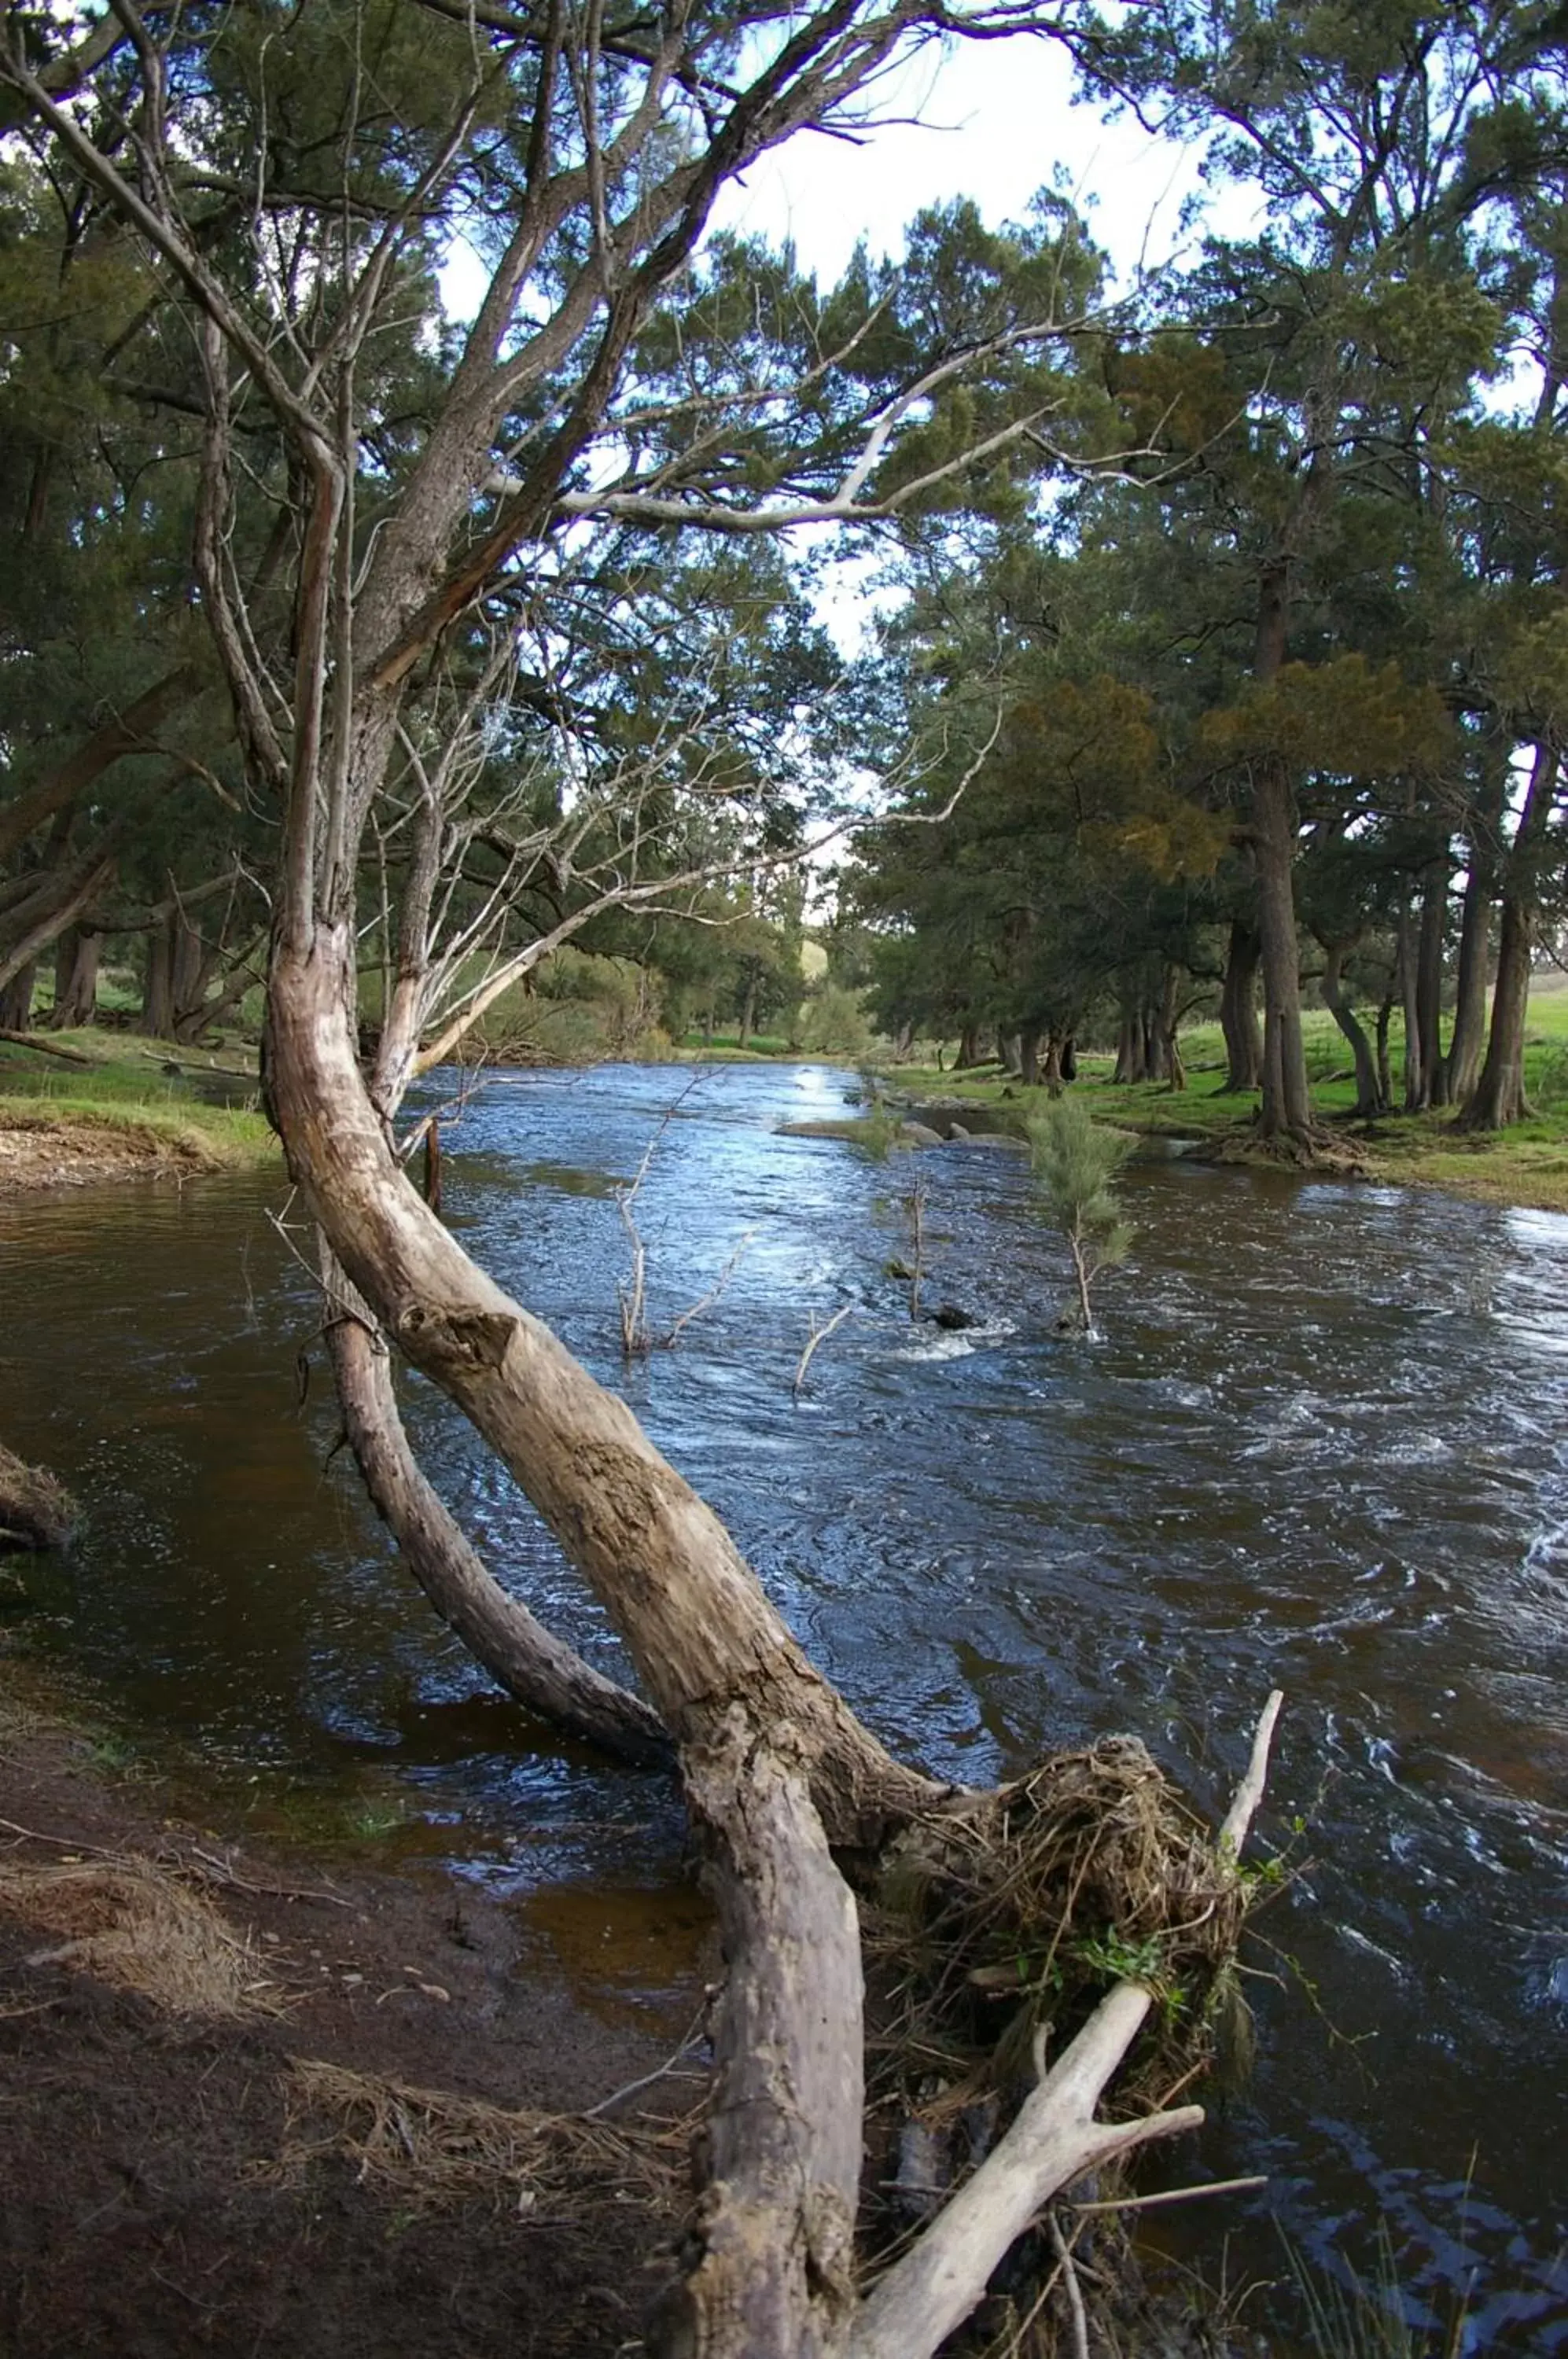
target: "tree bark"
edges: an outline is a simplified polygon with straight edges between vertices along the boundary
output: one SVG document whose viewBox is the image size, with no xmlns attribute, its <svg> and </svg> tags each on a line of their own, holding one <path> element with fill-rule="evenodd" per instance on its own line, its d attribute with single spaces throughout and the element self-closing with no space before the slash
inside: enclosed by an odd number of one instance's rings
<svg viewBox="0 0 1568 2359">
<path fill-rule="evenodd" d="M 174 1038 L 174 1021 L 172 919 L 158 914 L 149 928 L 147 939 L 147 959 L 142 1006 L 138 1021 L 140 1030 L 153 1038 Z"/>
<path fill-rule="evenodd" d="M 863 1981 L 855 1902 L 834 1864 L 801 1767 L 791 1759 L 789 1735 L 761 1741 L 744 1712 L 732 1712 L 709 1744 L 684 1752 L 688 1798 L 713 1861 L 727 1972 L 713 2028 L 716 2084 L 708 2119 L 707 2194 L 696 2224 L 701 2257 L 663 2299 L 646 2341 L 653 2359 L 826 2359 L 843 2353 L 855 2309 L 854 2247 L 863 2138 Z"/>
<path fill-rule="evenodd" d="M 1495 830 L 1500 818 L 1501 790 L 1499 786 L 1497 811 L 1475 816 L 1468 832 L 1467 868 L 1457 961 L 1454 1027 L 1445 1069 L 1447 1103 L 1463 1104 L 1473 1093 L 1479 1073 L 1486 1040 L 1488 956 L 1497 864 Z"/>
<path fill-rule="evenodd" d="M 673 1767 L 673 1745 L 656 1715 L 642 1701 L 606 1679 L 554 1637 L 495 1580 L 418 1465 L 401 1423 L 387 1346 L 329 1255 L 323 1275 L 332 1310 L 325 1331 L 349 1441 L 371 1499 L 433 1608 L 481 1664 L 520 1704 L 559 1728 L 635 1763 Z"/>
<path fill-rule="evenodd" d="M 0 1030 L 15 1033 L 30 1029 L 32 1006 L 36 986 L 37 968 L 35 961 L 28 961 L 16 971 L 5 984 L 0 986 Z"/>
<path fill-rule="evenodd" d="M 1441 1040 L 1441 1021 L 1444 943 L 1451 881 L 1450 859 L 1446 852 L 1430 864 L 1424 874 L 1417 963 L 1417 1001 L 1420 1034 L 1420 1083 L 1421 1106 L 1439 1107 L 1448 1103 L 1445 1067 Z"/>
<path fill-rule="evenodd" d="M 1232 920 L 1221 997 L 1220 1018 L 1227 1053 L 1227 1075 L 1225 1086 L 1226 1093 L 1245 1093 L 1258 1089 L 1261 1083 L 1263 1044 L 1256 1006 L 1257 977 L 1261 951 L 1260 938 L 1254 925 L 1239 918 Z"/>
<path fill-rule="evenodd" d="M 1559 771 L 1558 756 L 1544 745 L 1537 747 L 1530 786 L 1516 836 L 1505 864 L 1497 973 L 1486 1055 L 1475 1092 L 1461 1110 L 1460 1127 L 1472 1131 L 1497 1131 L 1524 1118 L 1528 1110 L 1524 1089 L 1523 1056 L 1531 964 L 1540 918 L 1539 859 L 1549 827 Z"/>
<path fill-rule="evenodd" d="M 1040 1053 L 1041 1032 L 1039 1027 L 1025 1027 L 1018 1035 L 1019 1076 L 1025 1086 L 1038 1087 L 1040 1081 Z"/>
<path fill-rule="evenodd" d="M 54 1006 L 49 1020 L 54 1028 L 68 1028 L 92 1023 L 96 1011 L 102 935 L 93 929 L 75 924 L 61 935 L 56 946 Z"/>
<path fill-rule="evenodd" d="M 1320 987 L 1323 1001 L 1354 1055 L 1357 1095 L 1354 1112 L 1356 1118 L 1370 1120 L 1388 1112 L 1387 1101 L 1379 1084 L 1378 1070 L 1371 1043 L 1341 982 L 1344 960 L 1350 944 L 1339 941 L 1325 943 L 1325 966 Z"/>
<path fill-rule="evenodd" d="M 1285 757 L 1269 753 L 1254 765 L 1252 831 L 1265 1011 L 1259 1133 L 1263 1138 L 1310 1144 L 1316 1131 L 1307 1077 L 1300 998 L 1300 965 L 1293 886 L 1298 832 L 1296 799 Z M 1285 660 L 1288 624 L 1288 567 L 1283 562 L 1265 569 L 1261 580 L 1253 677 L 1263 686 L 1275 679 Z"/>
</svg>

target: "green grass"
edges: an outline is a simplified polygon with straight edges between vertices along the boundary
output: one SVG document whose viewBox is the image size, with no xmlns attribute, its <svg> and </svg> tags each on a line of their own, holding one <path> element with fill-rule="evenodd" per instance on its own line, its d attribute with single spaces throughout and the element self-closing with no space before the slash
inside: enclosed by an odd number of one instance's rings
<svg viewBox="0 0 1568 2359">
<path fill-rule="evenodd" d="M 1350 1125 L 1346 1144 L 1373 1178 L 1395 1184 L 1429 1183 L 1486 1201 L 1568 1212 L 1568 977 L 1541 976 L 1532 984 L 1526 1053 L 1526 1087 L 1538 1117 L 1498 1135 L 1471 1136 L 1456 1131 L 1453 1109 L 1415 1115 L 1393 1113 L 1371 1127 Z M 1111 1054 L 1083 1053 L 1075 1089 L 1087 1099 L 1096 1119 L 1144 1134 L 1181 1136 L 1216 1144 L 1228 1135 L 1243 1135 L 1257 1110 L 1257 1094 L 1225 1093 L 1224 1038 L 1217 1022 L 1194 1024 L 1181 1034 L 1188 1087 L 1176 1093 L 1161 1083 L 1115 1086 Z M 891 1072 L 900 1094 L 965 1100 L 1018 1114 L 1019 1129 L 1038 1094 L 992 1070 L 983 1075 L 938 1071 L 934 1065 L 909 1064 Z M 1314 1106 L 1328 1123 L 1345 1122 L 1356 1102 L 1348 1049 L 1325 1009 L 1305 1013 L 1306 1053 Z M 1396 1093 L 1401 1084 L 1403 1026 L 1397 1014 L 1390 1032 L 1390 1062 Z"/>
<path fill-rule="evenodd" d="M 258 1107 L 259 1088 L 246 1086 L 255 1054 L 237 1042 L 221 1052 L 189 1051 L 129 1039 L 123 1034 L 84 1029 L 51 1036 L 59 1044 L 80 1051 L 91 1063 L 66 1062 L 16 1044 L 0 1044 L 0 1127 L 129 1131 L 195 1169 L 239 1169 L 271 1162 L 278 1153 L 276 1138 Z M 225 1082 L 242 1103 L 213 1105 L 196 1093 L 196 1083 L 204 1072 L 221 1068 L 241 1078 Z M 164 1063 L 180 1063 L 180 1074 L 165 1073 Z"/>
</svg>

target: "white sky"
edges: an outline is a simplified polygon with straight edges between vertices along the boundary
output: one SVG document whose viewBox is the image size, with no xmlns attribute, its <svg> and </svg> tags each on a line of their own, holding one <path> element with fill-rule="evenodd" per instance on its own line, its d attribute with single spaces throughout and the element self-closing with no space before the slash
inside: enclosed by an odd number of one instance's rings
<svg viewBox="0 0 1568 2359">
<path fill-rule="evenodd" d="M 826 285 L 838 277 L 863 234 L 876 255 L 898 252 L 905 225 L 922 206 L 960 194 L 974 197 L 988 224 L 1021 217 L 1030 197 L 1064 165 L 1071 190 L 1089 214 L 1091 230 L 1124 280 L 1140 262 L 1162 263 L 1178 248 L 1180 204 L 1197 186 L 1197 156 L 1170 142 L 1151 138 L 1128 118 L 1106 125 L 1092 107 L 1071 104 L 1072 69 L 1062 49 L 1045 39 L 1021 38 L 931 48 L 879 85 L 876 112 L 891 118 L 856 145 L 806 132 L 765 158 L 723 193 L 713 225 L 795 242 L 799 260 Z"/>
</svg>

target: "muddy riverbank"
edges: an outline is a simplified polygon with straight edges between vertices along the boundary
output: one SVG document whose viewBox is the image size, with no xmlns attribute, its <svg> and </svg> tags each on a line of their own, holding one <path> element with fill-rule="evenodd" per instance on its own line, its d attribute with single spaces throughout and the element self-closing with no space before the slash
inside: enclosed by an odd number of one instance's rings
<svg viewBox="0 0 1568 2359">
<path fill-rule="evenodd" d="M 576 2114 L 660 2065 L 680 2040 L 662 2016 L 597 2013 L 550 1970 L 509 1908 L 436 1865 L 389 1875 L 321 1851 L 284 1852 L 173 1812 L 162 1781 L 107 1774 L 100 1745 L 8 1697 L 0 1659 L 0 2044 L 6 2094 L 0 2116 L 0 2346 L 24 2359 L 178 2359 L 215 2353 L 307 2359 L 421 2359 L 443 2348 L 474 2359 L 597 2359 L 627 2344 L 667 2270 L 674 2222 L 649 2187 L 679 2185 L 682 2134 L 670 2123 L 702 2093 L 696 2079 L 669 2080 L 611 2112 L 632 2136 L 624 2169 L 606 2136 L 601 2167 L 569 2187 L 538 2170 L 528 2144 L 498 2142 L 492 2111 Z M 208 2012 L 200 1955 L 167 1995 L 188 1907 L 208 1912 L 239 1975 Z M 127 1940 L 126 1896 L 158 1898 L 167 1886 L 178 1897 L 150 1978 Z"/>
<path fill-rule="evenodd" d="M 1054 1332 L 1066 1274 L 1015 1155 L 945 1147 L 881 1166 L 833 1136 L 781 1136 L 782 1123 L 836 1123 L 854 1082 L 821 1069 L 719 1068 L 671 1114 L 671 1076 L 626 1068 L 495 1079 L 447 1142 L 448 1216 L 485 1263 L 632 1404 L 729 1522 L 810 1649 L 890 1742 L 948 1774 L 986 1783 L 1068 1742 L 1132 1730 L 1212 1817 L 1233 1784 L 1263 1695 L 1277 1683 L 1290 1697 L 1262 1836 L 1310 1864 L 1263 1928 L 1258 2071 L 1174 2167 L 1225 2177 L 1267 2171 L 1268 2191 L 1194 2212 L 1191 2251 L 1264 2277 L 1279 2274 L 1281 2224 L 1315 2267 L 1375 2269 L 1380 2222 L 1394 2234 L 1413 2317 L 1434 2327 L 1467 2299 L 1475 2349 L 1568 2351 L 1558 2145 L 1568 2082 L 1567 1853 L 1568 1232 L 1561 1219 L 1375 1185 L 1150 1158 L 1128 1169 L 1135 1254 L 1106 1286 L 1101 1342 L 1073 1345 Z M 643 2007 L 701 1979 L 679 1808 L 668 1788 L 561 1745 L 495 1695 L 403 1577 L 348 1472 L 313 1344 L 320 1316 L 298 1236 L 273 1226 L 285 1190 L 224 1180 L 189 1189 L 82 1190 L 0 1206 L 8 1441 L 65 1478 L 86 1512 L 73 1557 L 27 1567 L 31 1646 L 99 1684 L 154 1764 L 168 1742 L 198 1762 L 213 1823 L 376 1825 L 378 1870 L 449 1874 L 506 1907 L 544 1969 L 574 1954 L 583 1988 Z M 616 1668 L 615 1638 L 467 1427 L 416 1382 L 404 1407 L 438 1483 L 501 1575 L 597 1662 Z M 659 1136 L 637 1213 L 648 1247 L 650 1319 L 666 1332 L 745 1245 L 728 1287 L 672 1350 L 622 1367 L 615 1299 L 627 1245 L 614 1197 Z M 924 1178 L 930 1296 L 974 1315 L 962 1332 L 913 1325 L 890 1265 L 908 1252 L 908 1191 Z M 798 1397 L 791 1384 L 807 1335 L 848 1305 Z"/>
</svg>

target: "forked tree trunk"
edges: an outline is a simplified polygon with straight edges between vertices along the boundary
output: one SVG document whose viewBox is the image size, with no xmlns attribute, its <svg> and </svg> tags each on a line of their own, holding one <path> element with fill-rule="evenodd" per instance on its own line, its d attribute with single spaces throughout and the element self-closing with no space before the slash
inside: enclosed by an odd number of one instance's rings
<svg viewBox="0 0 1568 2359">
<path fill-rule="evenodd" d="M 551 1635 L 496 1582 L 422 1473 L 408 1442 L 395 1395 L 387 1350 L 366 1308 L 330 1257 L 322 1278 L 330 1308 L 325 1332 L 348 1439 L 372 1501 L 432 1606 L 479 1662 L 519 1703 L 559 1728 L 638 1764 L 673 1765 L 673 1745 L 656 1716 L 642 1701 L 604 1678 Z"/>
<path fill-rule="evenodd" d="M 624 1636 L 656 1712 L 681 1746 L 707 1742 L 737 1707 L 759 1734 L 789 1725 L 807 1764 L 814 1800 L 835 1843 L 876 1845 L 886 1827 L 946 1790 L 892 1759 L 808 1661 L 718 1519 L 652 1446 L 624 1403 L 599 1386 L 548 1330 L 479 1270 L 423 1202 L 395 1158 L 361 1078 L 352 1022 L 352 936 L 321 924 L 302 954 L 280 943 L 274 955 L 266 1070 L 291 1171 L 345 1272 L 406 1357 L 458 1404 L 513 1473 Z"/>
</svg>

